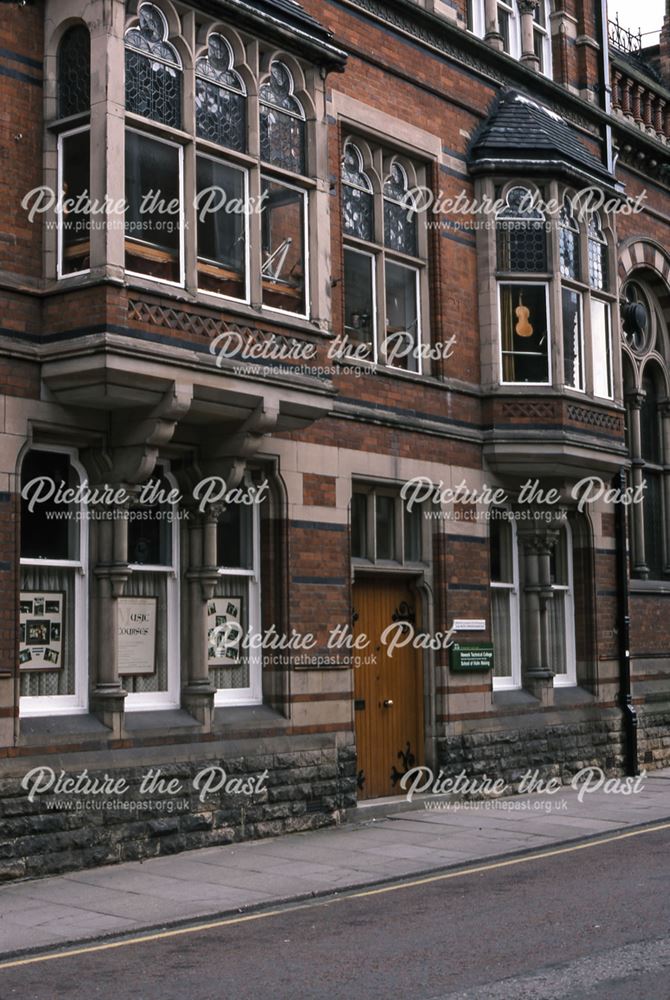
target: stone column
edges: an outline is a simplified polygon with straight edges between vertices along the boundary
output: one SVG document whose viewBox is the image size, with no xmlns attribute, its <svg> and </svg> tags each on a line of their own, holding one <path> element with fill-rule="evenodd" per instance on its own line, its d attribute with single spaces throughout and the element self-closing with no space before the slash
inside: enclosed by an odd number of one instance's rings
<svg viewBox="0 0 670 1000">
<path fill-rule="evenodd" d="M 524 686 L 544 704 L 551 704 L 553 697 L 553 677 L 555 672 L 552 665 L 553 657 L 550 645 L 550 631 L 548 626 L 549 602 L 554 599 L 551 587 L 550 556 L 558 538 L 558 531 L 549 528 L 541 521 L 528 521 L 519 530 L 519 539 L 524 562 L 523 611 L 522 619 L 523 675 Z"/>
<path fill-rule="evenodd" d="M 207 653 L 207 602 L 213 597 L 218 577 L 216 566 L 216 513 L 208 511 L 205 516 L 193 509 L 189 526 L 189 567 L 186 574 L 186 583 L 188 590 L 188 639 L 186 647 L 187 665 L 187 682 L 182 692 L 182 706 L 202 724 L 203 731 L 211 731 L 213 716 L 215 690 L 210 680 Z"/>
<path fill-rule="evenodd" d="M 633 392 L 626 396 L 630 417 L 630 444 L 632 456 L 632 484 L 635 491 L 641 490 L 644 477 L 644 463 L 642 459 L 641 432 L 641 406 L 644 398 L 641 392 Z M 633 529 L 633 573 L 637 578 L 648 579 L 649 571 L 646 560 L 643 504 L 634 504 L 631 508 L 631 513 Z"/>
<path fill-rule="evenodd" d="M 493 48 L 502 52 L 503 46 L 503 40 L 499 29 L 497 0 L 485 0 L 485 13 L 484 40 Z"/>
<path fill-rule="evenodd" d="M 521 39 L 522 49 L 521 62 L 530 68 L 535 70 L 539 70 L 540 62 L 538 57 L 535 52 L 534 39 L 534 14 L 539 5 L 540 0 L 517 0 L 521 18 Z"/>
<path fill-rule="evenodd" d="M 128 565 L 128 519 L 123 514 L 127 512 L 128 503 L 120 507 L 102 503 L 95 512 L 101 517 L 97 522 L 97 550 L 93 574 L 95 581 L 94 587 L 95 627 L 94 643 L 95 681 L 91 695 L 91 712 L 110 728 L 115 739 L 122 736 L 124 704 L 127 695 L 118 672 L 118 600 L 123 594 L 130 572 Z M 130 500 L 130 493 L 127 487 L 119 485 L 110 488 L 114 491 L 126 489 Z"/>
</svg>

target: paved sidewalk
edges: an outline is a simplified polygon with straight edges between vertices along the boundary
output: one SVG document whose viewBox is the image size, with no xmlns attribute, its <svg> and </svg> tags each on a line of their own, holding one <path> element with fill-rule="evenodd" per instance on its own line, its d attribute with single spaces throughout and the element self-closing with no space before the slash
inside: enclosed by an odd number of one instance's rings
<svg viewBox="0 0 670 1000">
<path fill-rule="evenodd" d="M 429 808 L 419 800 L 410 811 L 404 802 L 388 804 L 388 814 L 336 828 L 222 847 L 214 847 L 171 856 L 6 885 L 0 891 L 0 951 L 3 955 L 177 923 L 341 890 L 556 845 L 670 819 L 670 771 L 650 772 L 640 792 L 634 795 L 590 793 L 579 803 L 577 792 L 567 787 L 555 795 L 516 796 L 491 803 L 465 803 L 465 807 Z"/>
</svg>

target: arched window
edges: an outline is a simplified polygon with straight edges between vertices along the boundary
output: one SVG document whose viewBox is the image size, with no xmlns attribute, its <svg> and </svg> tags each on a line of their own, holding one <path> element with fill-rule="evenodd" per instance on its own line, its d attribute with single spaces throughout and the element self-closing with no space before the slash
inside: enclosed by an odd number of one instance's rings
<svg viewBox="0 0 670 1000">
<path fill-rule="evenodd" d="M 87 27 L 82 24 L 69 28 L 64 34 L 58 47 L 57 72 L 58 117 L 63 118 L 89 111 L 90 107 L 90 36 Z"/>
<path fill-rule="evenodd" d="M 608 252 L 607 240 L 603 232 L 598 213 L 594 213 L 589 217 L 588 228 L 589 285 L 595 290 L 607 291 L 609 283 Z"/>
<path fill-rule="evenodd" d="M 294 81 L 290 71 L 282 62 L 274 61 L 271 66 L 269 79 L 259 89 L 260 111 L 261 159 L 267 163 L 300 174 L 305 173 L 305 115 L 303 107 L 294 94 Z"/>
<path fill-rule="evenodd" d="M 642 384 L 643 393 L 640 411 L 641 458 L 644 463 L 643 476 L 646 486 L 642 508 L 644 523 L 645 560 L 649 576 L 653 579 L 662 579 L 665 574 L 666 563 L 665 556 L 665 519 L 663 497 L 663 466 L 664 460 L 661 430 L 661 417 L 659 407 L 661 392 L 662 375 L 656 364 L 646 364 Z"/>
<path fill-rule="evenodd" d="M 58 222 L 57 273 L 58 278 L 87 272 L 90 266 L 90 217 L 85 205 L 90 195 L 90 126 L 80 123 L 67 131 L 62 131 L 57 138 L 58 162 L 58 187 L 63 196 L 56 209 Z M 90 109 L 90 35 L 85 25 L 79 24 L 67 29 L 59 43 L 57 58 L 57 114 L 60 119 L 87 114 Z"/>
<path fill-rule="evenodd" d="M 246 151 L 246 90 L 243 80 L 233 68 L 234 60 L 233 50 L 226 38 L 215 32 L 209 36 L 207 54 L 196 61 L 196 86 L 195 95 L 197 136 L 222 146 L 242 152 Z"/>
<path fill-rule="evenodd" d="M 501 318 L 501 382 L 511 384 L 546 384 L 551 382 L 549 331 L 548 283 L 546 277 L 548 266 L 547 238 L 545 217 L 537 202 L 536 194 L 527 187 L 517 185 L 509 189 L 496 219 L 497 243 L 497 263 Z"/>
<path fill-rule="evenodd" d="M 413 210 L 414 204 L 406 171 L 398 161 L 394 159 L 389 173 L 384 182 L 384 241 L 387 248 L 412 256 L 417 256 L 417 216 Z"/>
<path fill-rule="evenodd" d="M 126 110 L 175 128 L 181 128 L 182 116 L 182 67 L 180 58 L 176 50 L 168 41 L 169 32 L 166 17 L 158 7 L 150 3 L 142 3 L 139 8 L 139 24 L 126 32 L 125 40 L 126 46 Z"/>
<path fill-rule="evenodd" d="M 342 164 L 343 202 L 343 227 L 345 232 L 352 236 L 369 241 L 374 238 L 374 203 L 372 182 L 364 170 L 363 156 L 358 147 L 352 142 L 346 142 Z"/>
<path fill-rule="evenodd" d="M 574 217 L 571 199 L 565 196 L 559 215 L 561 275 L 566 278 L 579 279 L 581 270 L 580 251 L 580 232 L 578 223 Z"/>
<path fill-rule="evenodd" d="M 84 478 L 73 451 L 36 448 L 26 453 L 21 467 L 20 620 L 19 656 L 21 707 L 21 715 L 35 715 L 82 711 L 86 708 L 87 690 L 86 680 L 87 566 L 88 523 L 83 504 L 59 502 L 59 493 L 80 487 Z"/>
</svg>

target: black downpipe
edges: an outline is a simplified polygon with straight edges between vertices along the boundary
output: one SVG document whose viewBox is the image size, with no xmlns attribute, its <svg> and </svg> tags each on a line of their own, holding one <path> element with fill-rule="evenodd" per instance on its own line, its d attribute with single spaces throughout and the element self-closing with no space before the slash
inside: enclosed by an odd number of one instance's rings
<svg viewBox="0 0 670 1000">
<path fill-rule="evenodd" d="M 630 644 L 630 621 L 627 540 L 627 527 L 626 506 L 618 502 L 615 506 L 616 532 L 618 615 L 619 663 L 620 688 L 619 695 L 620 704 L 623 714 L 626 768 L 626 774 L 630 776 L 639 775 L 638 758 L 638 720 L 631 693 Z M 622 491 L 620 495 L 624 497 L 627 484 L 626 472 L 622 469 L 614 478 L 613 488 Z"/>
</svg>

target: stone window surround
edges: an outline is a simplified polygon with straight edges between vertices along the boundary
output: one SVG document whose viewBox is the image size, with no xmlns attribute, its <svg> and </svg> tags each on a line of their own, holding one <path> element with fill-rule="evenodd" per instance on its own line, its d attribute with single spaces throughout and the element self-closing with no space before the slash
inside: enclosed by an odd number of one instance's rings
<svg viewBox="0 0 670 1000">
<path fill-rule="evenodd" d="M 661 497 L 663 508 L 663 519 L 666 529 L 664 543 L 665 551 L 664 565 L 670 568 L 670 375 L 667 361 L 657 347 L 657 327 L 662 311 L 644 268 L 636 268 L 627 275 L 626 282 L 631 281 L 642 287 L 653 312 L 651 319 L 654 336 L 650 338 L 648 348 L 642 352 L 635 352 L 624 341 L 621 346 L 627 362 L 627 370 L 633 373 L 635 384 L 627 386 L 626 397 L 629 425 L 629 445 L 632 463 L 631 474 L 631 486 L 639 489 L 643 483 L 645 462 L 642 456 L 641 431 L 641 407 L 645 396 L 642 380 L 649 364 L 655 366 L 665 384 L 665 399 L 659 399 L 660 435 L 662 454 L 662 472 L 663 486 Z M 631 570 L 632 574 L 631 590 L 665 592 L 667 588 L 668 575 L 661 579 L 651 578 L 646 561 L 645 519 L 645 504 L 632 504 L 630 510 L 629 526 L 632 560 Z M 662 336 L 662 331 L 658 331 L 658 336 Z M 664 336 L 667 342 L 667 329 Z"/>
<path fill-rule="evenodd" d="M 427 183 L 430 179 L 429 167 L 433 163 L 440 164 L 444 157 L 441 137 L 417 127 L 338 91 L 333 91 L 329 96 L 333 115 L 338 121 L 343 146 L 346 139 L 350 137 L 373 146 L 379 146 L 410 163 L 420 158 L 424 161 Z M 429 284 L 431 262 L 428 257 L 427 233 L 420 220 L 418 225 L 419 253 L 429 265 L 423 267 L 420 276 L 420 304 L 422 343 L 426 344 L 430 342 L 431 318 Z M 430 375 L 430 361 L 424 359 L 421 363 L 421 374 L 413 373 L 379 364 L 373 366 L 387 373 L 416 379 L 424 375 Z M 343 234 L 343 242 L 348 238 Z M 371 165 L 366 163 L 366 170 Z"/>
<path fill-rule="evenodd" d="M 549 291 L 549 329 L 552 333 L 550 349 L 551 383 L 533 387 L 534 392 L 559 392 L 579 398 L 588 398 L 605 405 L 622 403 L 621 359 L 615 347 L 616 324 L 613 320 L 612 309 L 618 302 L 618 289 L 616 259 L 616 239 L 610 220 L 601 220 L 608 247 L 608 267 L 611 285 L 611 291 L 593 290 L 587 281 L 570 279 L 560 276 L 560 233 L 556 217 L 550 220 L 548 254 L 549 270 L 545 274 L 497 272 L 497 242 L 495 226 L 480 227 L 477 231 L 479 294 L 479 326 L 481 334 L 482 369 L 482 388 L 504 394 L 517 394 L 523 390 L 523 384 L 505 384 L 500 381 L 500 331 L 498 287 L 501 282 L 547 284 Z M 565 385 L 562 331 L 562 287 L 568 287 L 582 294 L 584 320 L 583 325 L 584 359 L 586 392 Z M 593 395 L 593 360 L 591 348 L 591 296 L 610 305 L 610 329 L 613 400 Z M 562 204 L 566 188 L 553 179 L 533 179 L 516 176 L 510 179 L 498 178 L 484 178 L 476 180 L 475 197 L 478 202 L 487 197 L 493 202 L 496 197 L 496 187 L 500 186 L 502 199 L 511 188 L 521 186 L 534 190 L 544 188 L 546 201 Z M 582 268 L 588 264 L 588 239 L 586 223 L 580 224 L 580 245 Z"/>
<path fill-rule="evenodd" d="M 551 79 L 553 75 L 552 56 L 552 35 L 558 27 L 550 0 L 538 0 L 544 5 L 545 19 L 544 27 L 535 22 L 529 5 L 518 0 L 468 0 L 469 18 L 471 25 L 468 29 L 478 37 L 484 39 L 494 48 L 504 52 L 503 39 L 499 25 L 499 6 L 509 12 L 510 32 L 510 56 L 531 66 Z M 535 41 L 536 34 L 541 34 L 543 38 L 542 45 L 544 67 L 541 71 L 534 47 L 531 51 L 529 42 L 531 38 Z M 556 23 L 556 28 L 552 27 L 552 22 Z"/>
<path fill-rule="evenodd" d="M 428 555 L 431 550 L 431 522 L 421 514 L 421 536 L 420 545 L 422 558 L 418 561 L 407 561 L 404 554 L 405 544 L 404 528 L 405 524 L 405 511 L 399 488 L 394 488 L 386 483 L 352 479 L 352 494 L 362 494 L 368 498 L 366 532 L 366 546 L 368 551 L 375 554 L 368 557 L 352 557 L 352 571 L 357 572 L 363 569 L 392 570 L 407 568 L 416 571 L 426 567 L 430 560 Z M 376 559 L 376 537 L 375 504 L 369 500 L 380 496 L 392 499 L 394 503 L 394 536 L 396 540 L 396 551 L 401 557 L 389 560 Z"/>
<path fill-rule="evenodd" d="M 411 159 L 404 151 L 399 153 L 386 143 L 382 146 L 375 140 L 370 141 L 358 132 L 348 132 L 343 137 L 341 156 L 348 142 L 353 144 L 362 155 L 363 170 L 372 184 L 374 231 L 371 241 L 360 239 L 342 231 L 343 248 L 349 248 L 374 258 L 373 304 L 376 312 L 373 334 L 376 340 L 374 347 L 375 359 L 373 363 L 389 370 L 399 367 L 388 365 L 378 358 L 379 345 L 385 338 L 379 320 L 386 316 L 385 301 L 385 277 L 384 266 L 387 261 L 409 267 L 417 271 L 417 311 L 419 335 L 418 344 L 426 344 L 430 337 L 430 298 L 429 289 L 430 267 L 427 230 L 421 215 L 416 216 L 417 246 L 416 257 L 386 246 L 384 236 L 384 182 L 394 162 L 398 162 L 408 180 L 408 191 L 416 187 L 429 186 L 425 166 Z M 419 357 L 415 374 L 423 374 L 429 363 Z"/>
<path fill-rule="evenodd" d="M 241 34 L 224 22 L 180 6 L 181 16 L 168 0 L 158 0 L 157 5 L 167 17 L 171 41 L 183 61 L 183 131 L 125 112 L 123 33 L 137 21 L 136 17 L 125 18 L 120 4 L 104 12 L 102 0 L 88 6 L 84 19 L 74 0 L 48 0 L 46 16 L 47 28 L 54 28 L 45 45 L 45 184 L 56 190 L 58 167 L 58 137 L 61 132 L 90 124 L 92 153 L 90 194 L 92 201 L 119 203 L 125 198 L 124 172 L 117 169 L 124 156 L 124 123 L 151 136 L 174 141 L 183 148 L 186 191 L 195 187 L 195 149 L 250 171 L 250 196 L 260 198 L 260 174 L 302 187 L 308 194 L 307 222 L 310 234 L 309 279 L 311 306 L 308 320 L 261 305 L 260 253 L 253 281 L 250 305 L 198 290 L 195 238 L 185 241 L 185 285 L 177 289 L 157 279 L 134 275 L 126 277 L 123 227 L 96 228 L 91 235 L 91 264 L 89 272 L 57 279 L 58 239 L 55 210 L 46 213 L 44 268 L 47 285 L 61 289 L 85 286 L 105 278 L 169 296 L 174 295 L 220 309 L 223 300 L 227 309 L 248 319 L 284 322 L 309 331 L 330 331 L 330 259 L 329 216 L 330 202 L 325 111 L 325 82 L 318 69 L 249 35 Z M 249 154 L 241 154 L 195 137 L 195 63 L 207 50 L 207 36 L 214 31 L 224 35 L 234 48 L 235 68 L 247 86 Z M 269 74 L 270 64 L 277 59 L 285 63 L 295 79 L 295 92 L 306 113 L 307 173 L 300 176 L 260 162 L 260 133 L 258 117 L 258 87 Z M 93 75 L 90 114 L 61 121 L 57 120 L 57 56 L 59 41 L 75 19 L 91 32 L 91 61 L 105 70 Z M 254 213 L 251 218 L 250 246 L 260 247 L 260 216 Z M 184 208 L 188 231 L 195 233 L 195 209 L 186 197 Z M 106 149 L 106 158 L 95 153 Z"/>
</svg>

